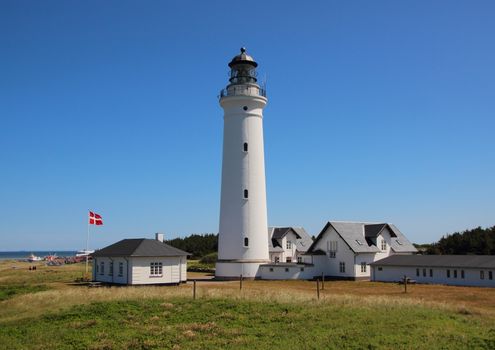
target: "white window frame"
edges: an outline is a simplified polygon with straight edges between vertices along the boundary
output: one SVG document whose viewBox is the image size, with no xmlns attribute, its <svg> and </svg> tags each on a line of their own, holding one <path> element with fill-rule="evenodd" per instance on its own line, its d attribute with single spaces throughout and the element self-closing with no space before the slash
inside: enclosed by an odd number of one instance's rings
<svg viewBox="0 0 495 350">
<path fill-rule="evenodd" d="M 386 251 L 387 249 L 387 245 L 386 240 L 382 238 L 381 243 L 381 249 L 382 251 Z"/>
<path fill-rule="evenodd" d="M 109 264 L 109 269 L 108 274 L 109 276 L 113 276 L 113 263 L 112 260 Z"/>
<path fill-rule="evenodd" d="M 366 273 L 367 271 L 367 266 L 366 262 L 361 262 L 361 273 Z"/>
<path fill-rule="evenodd" d="M 118 272 L 118 276 L 121 277 L 123 276 L 123 262 L 119 262 Z"/>
<path fill-rule="evenodd" d="M 100 275 L 104 275 L 105 265 L 104 261 L 101 261 L 100 264 Z"/>
<path fill-rule="evenodd" d="M 339 272 L 341 273 L 345 273 L 345 262 L 340 262 L 339 265 Z"/>
<path fill-rule="evenodd" d="M 288 240 L 287 240 L 286 244 L 286 248 L 287 250 L 291 250 L 292 248 L 292 242 Z"/>
<path fill-rule="evenodd" d="M 150 277 L 162 277 L 163 275 L 163 266 L 162 262 L 150 262 Z"/>
</svg>

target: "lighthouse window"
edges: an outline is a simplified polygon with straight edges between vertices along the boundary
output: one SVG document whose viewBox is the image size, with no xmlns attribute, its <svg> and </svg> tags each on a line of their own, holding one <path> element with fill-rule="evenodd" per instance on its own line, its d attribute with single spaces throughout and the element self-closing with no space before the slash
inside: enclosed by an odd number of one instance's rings
<svg viewBox="0 0 495 350">
<path fill-rule="evenodd" d="M 249 243 L 249 241 L 248 237 L 245 237 L 244 240 L 244 246 L 247 247 L 248 247 Z"/>
<path fill-rule="evenodd" d="M 248 197 L 248 191 L 246 188 L 244 191 L 244 198 L 247 199 Z"/>
<path fill-rule="evenodd" d="M 244 153 L 245 152 L 249 151 L 248 150 L 248 144 L 246 141 L 243 146 Z"/>
<path fill-rule="evenodd" d="M 245 105 L 243 108 L 244 111 L 247 111 L 248 109 L 247 105 L 246 107 Z"/>
</svg>

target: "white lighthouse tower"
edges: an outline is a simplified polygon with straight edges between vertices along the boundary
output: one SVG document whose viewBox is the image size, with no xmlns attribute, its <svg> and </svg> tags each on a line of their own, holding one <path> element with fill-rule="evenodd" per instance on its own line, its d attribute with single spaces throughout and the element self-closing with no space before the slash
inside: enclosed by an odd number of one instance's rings
<svg viewBox="0 0 495 350">
<path fill-rule="evenodd" d="M 218 250 L 218 260 L 216 264 L 216 277 L 220 279 L 232 279 L 242 277 L 255 278 L 259 275 L 259 265 L 269 262 L 265 176 L 263 134 L 263 110 L 267 102 L 265 90 L 258 85 L 256 75 L 257 64 L 252 57 L 247 54 L 245 48 L 241 48 L 241 53 L 233 58 L 229 65 L 231 69 L 229 83 L 220 93 L 220 104 L 224 111 L 224 131 L 220 220 Z"/>
</svg>

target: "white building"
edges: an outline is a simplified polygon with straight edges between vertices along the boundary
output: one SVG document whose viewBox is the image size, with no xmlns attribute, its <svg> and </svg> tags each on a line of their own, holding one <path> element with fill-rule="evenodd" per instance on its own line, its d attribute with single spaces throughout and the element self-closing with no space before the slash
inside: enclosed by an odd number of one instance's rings
<svg viewBox="0 0 495 350">
<path fill-rule="evenodd" d="M 418 252 L 415 248 L 399 230 L 394 225 L 386 223 L 344 222 L 333 221 L 327 223 L 302 259 L 305 263 L 312 264 L 311 273 L 315 276 L 323 275 L 327 278 L 366 280 L 370 280 L 370 264 L 391 255 L 398 254 L 412 254 Z"/>
<path fill-rule="evenodd" d="M 273 263 L 279 263 L 283 262 L 290 263 L 301 263 L 303 260 L 303 255 L 309 248 L 313 242 L 312 238 L 309 235 L 302 227 L 269 227 L 268 231 L 269 237 L 269 251 L 270 261 Z"/>
<path fill-rule="evenodd" d="M 149 284 L 176 284 L 187 281 L 187 257 L 188 253 L 163 243 L 163 234 L 156 234 L 156 239 L 125 239 L 99 250 L 92 254 L 93 260 L 93 281 L 108 283 L 136 285 Z"/>
<path fill-rule="evenodd" d="M 427 283 L 470 286 L 495 287 L 495 281 L 494 277 L 495 269 L 495 255 L 411 255 L 407 256 L 401 255 L 394 255 L 377 261 L 371 264 L 372 271 L 370 279 L 374 281 L 395 282 L 402 280 L 405 276 L 419 283 Z"/>
<path fill-rule="evenodd" d="M 221 279 L 232 279 L 241 276 L 248 278 L 259 278 L 259 265 L 269 262 L 267 228 L 267 215 L 264 158 L 263 131 L 263 110 L 267 102 L 265 90 L 258 85 L 256 75 L 257 64 L 243 47 L 241 53 L 233 58 L 229 65 L 231 69 L 229 83 L 220 93 L 220 104 L 224 111 L 223 155 L 219 233 L 218 254 L 215 277 Z"/>
</svg>

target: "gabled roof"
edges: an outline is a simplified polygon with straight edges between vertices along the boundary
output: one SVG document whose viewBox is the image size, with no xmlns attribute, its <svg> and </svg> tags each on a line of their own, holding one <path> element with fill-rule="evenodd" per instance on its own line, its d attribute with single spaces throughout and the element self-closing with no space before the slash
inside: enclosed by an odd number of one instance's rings
<svg viewBox="0 0 495 350">
<path fill-rule="evenodd" d="M 369 265 L 383 266 L 426 267 L 464 268 L 480 268 L 495 269 L 495 255 L 392 255 L 388 257 L 372 263 Z"/>
<path fill-rule="evenodd" d="M 328 230 L 331 226 L 354 253 L 377 253 L 382 251 L 373 243 L 373 238 L 375 238 L 382 232 L 385 227 L 389 228 L 392 237 L 391 244 L 391 249 L 395 252 L 417 252 L 416 248 L 410 243 L 407 239 L 394 225 L 385 223 L 348 222 L 329 221 L 322 230 L 307 252 L 307 254 L 312 254 L 317 244 L 327 230 Z"/>
<path fill-rule="evenodd" d="M 390 228 L 391 234 L 392 232 L 396 235 L 391 240 L 391 248 L 395 253 L 417 252 L 417 249 L 413 246 L 396 226 L 392 224 L 388 224 L 389 230 Z"/>
<path fill-rule="evenodd" d="M 172 256 L 185 256 L 191 254 L 154 239 L 149 239 L 141 238 L 139 239 L 124 239 L 97 251 L 91 255 L 95 257 L 139 257 Z"/>
<path fill-rule="evenodd" d="M 380 233 L 380 232 L 388 225 L 384 223 L 380 223 L 378 224 L 368 224 L 364 226 L 365 230 L 365 237 L 372 237 L 376 238 Z"/>
<path fill-rule="evenodd" d="M 269 252 L 281 252 L 285 251 L 278 241 L 287 235 L 288 233 L 293 232 L 297 238 L 295 242 L 293 242 L 297 251 L 302 252 L 306 252 L 311 245 L 313 241 L 307 232 L 301 227 L 268 227 L 269 241 Z"/>
</svg>

